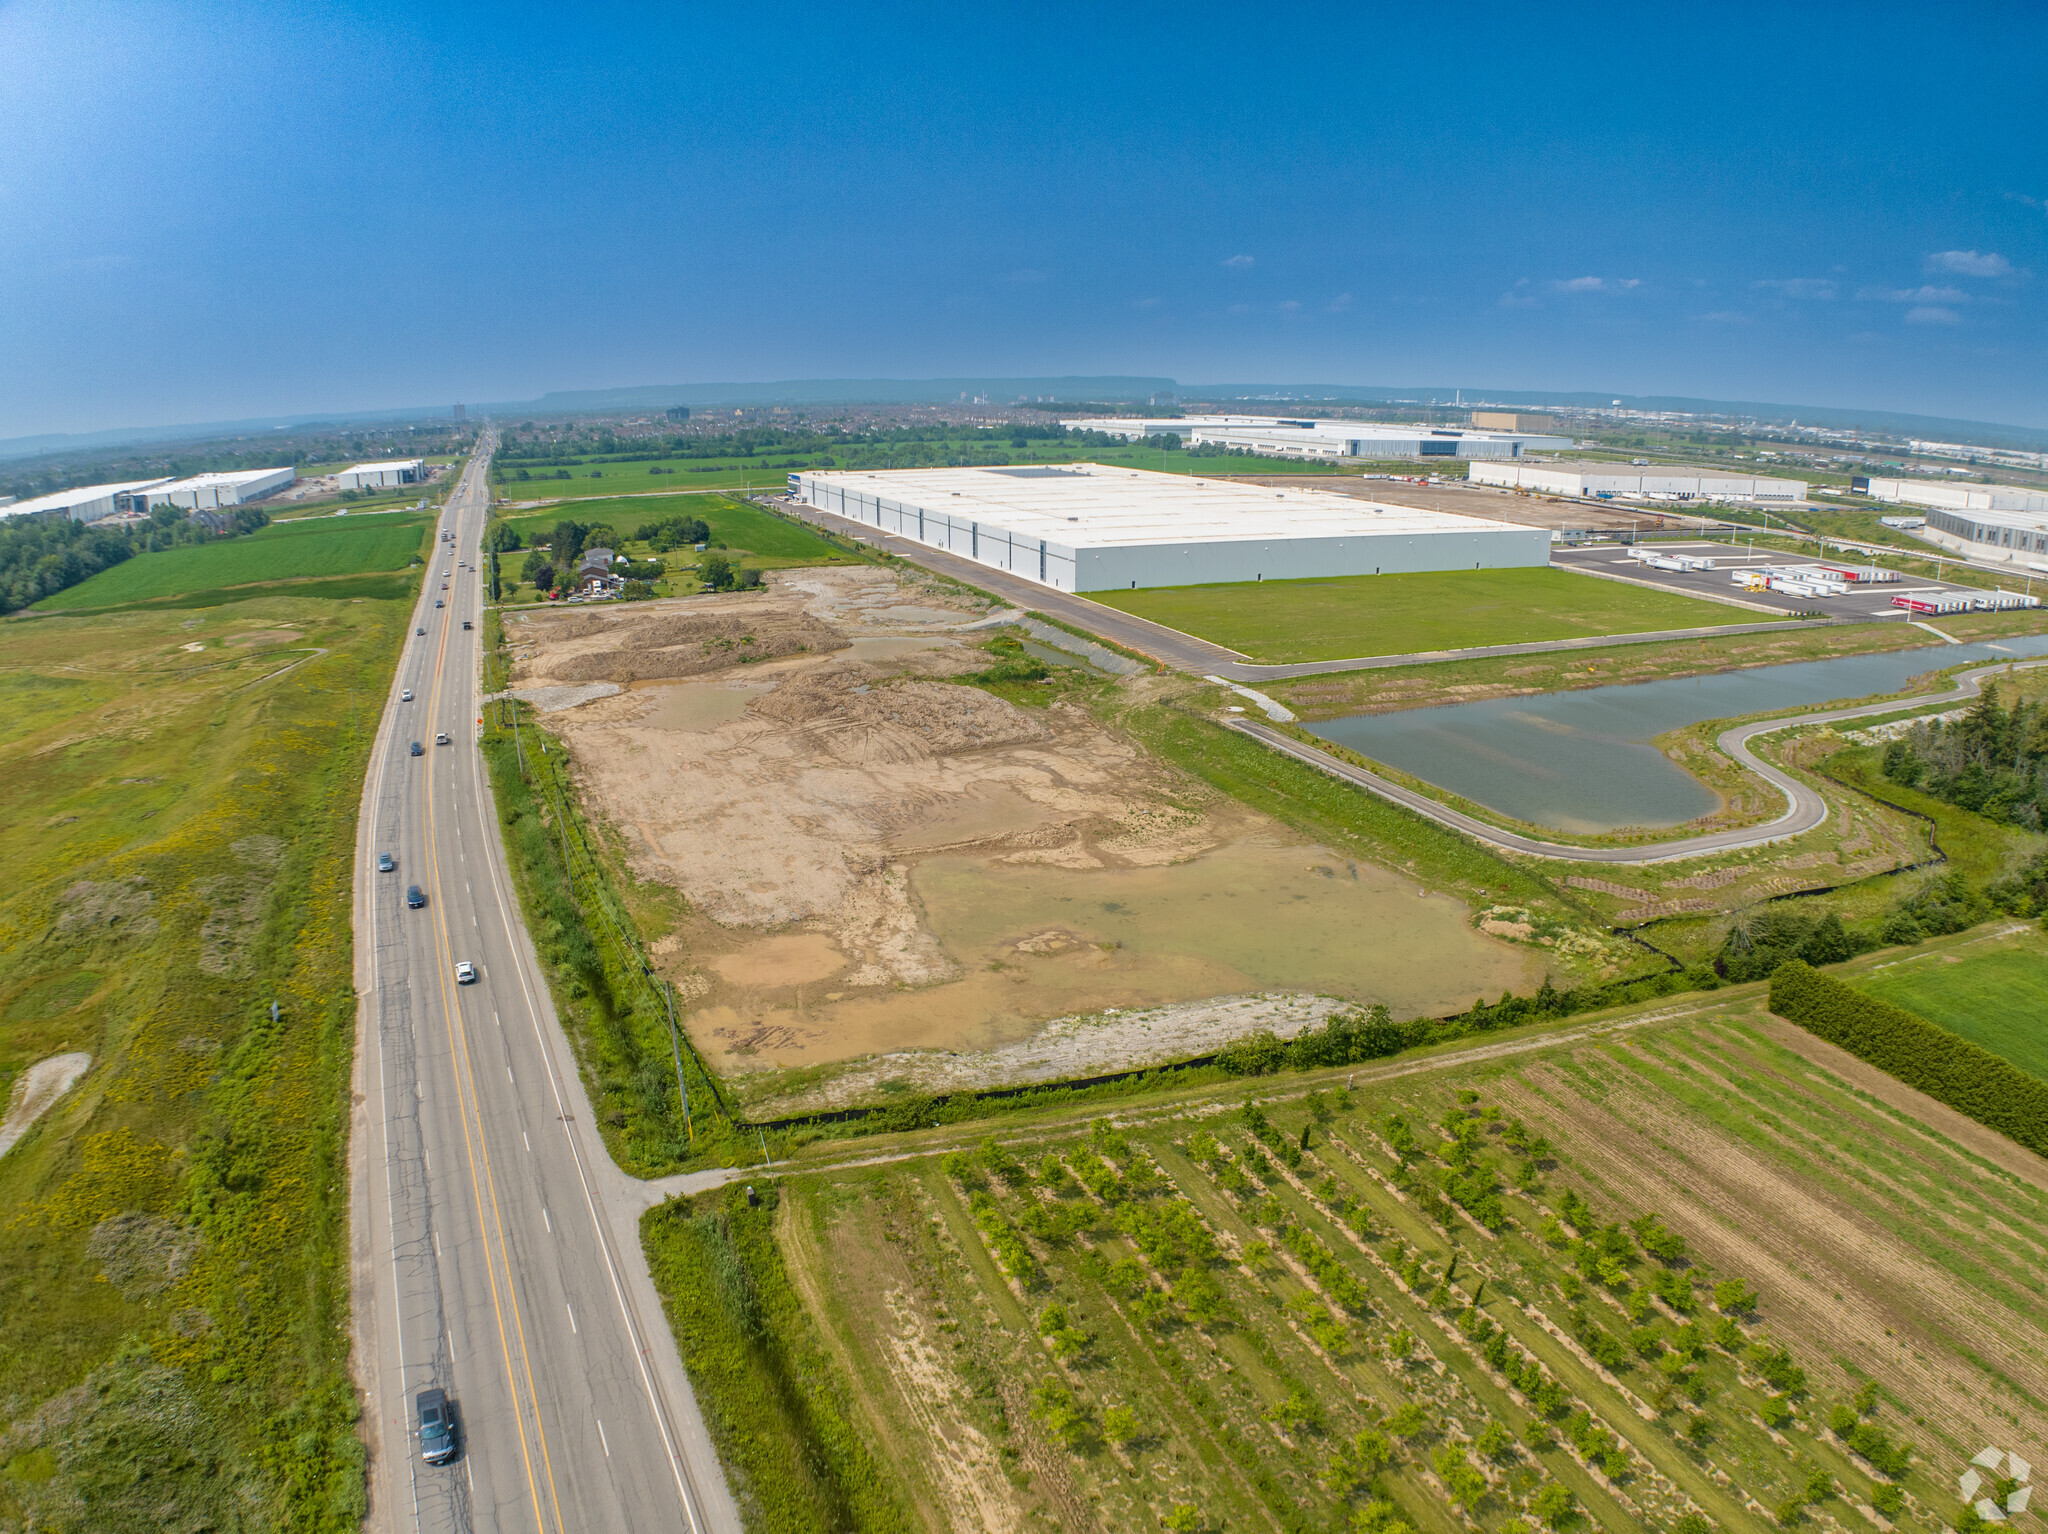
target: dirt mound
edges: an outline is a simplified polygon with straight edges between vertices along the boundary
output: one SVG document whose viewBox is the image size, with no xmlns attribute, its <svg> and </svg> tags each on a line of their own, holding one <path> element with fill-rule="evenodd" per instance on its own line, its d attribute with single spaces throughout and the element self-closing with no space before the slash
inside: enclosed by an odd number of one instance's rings
<svg viewBox="0 0 2048 1534">
<path fill-rule="evenodd" d="M 86 1244 L 89 1254 L 100 1262 L 105 1278 L 130 1300 L 145 1300 L 165 1291 L 181 1279 L 201 1244 L 198 1233 L 174 1221 L 131 1211 L 99 1222 Z"/>
<path fill-rule="evenodd" d="M 908 680 L 877 686 L 874 668 L 859 664 L 825 668 L 792 677 L 751 705 L 752 713 L 797 727 L 837 758 L 852 763 L 904 762 L 986 748 L 1040 741 L 1049 737 L 1046 725 L 1033 713 L 978 689 L 933 681 Z"/>
<path fill-rule="evenodd" d="M 551 627 L 543 637 L 550 641 L 604 633 L 613 645 L 563 656 L 550 666 L 549 678 L 559 683 L 626 682 L 687 677 L 750 661 L 840 650 L 848 646 L 846 636 L 802 612 L 762 606 L 741 614 L 671 613 L 632 623 L 572 623 Z"/>
</svg>

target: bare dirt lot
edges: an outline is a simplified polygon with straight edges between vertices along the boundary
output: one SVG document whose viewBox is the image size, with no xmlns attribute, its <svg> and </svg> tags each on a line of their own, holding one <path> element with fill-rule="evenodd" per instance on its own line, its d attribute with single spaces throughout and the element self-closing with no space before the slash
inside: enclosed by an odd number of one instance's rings
<svg viewBox="0 0 2048 1534">
<path fill-rule="evenodd" d="M 767 592 L 509 619 L 516 692 L 579 702 L 546 715 L 569 749 L 588 804 L 621 835 L 634 873 L 682 889 L 693 914 L 654 951 L 692 1005 L 692 1036 L 753 1100 L 823 1087 L 816 1069 L 903 1051 L 1000 1052 L 1035 1036 L 1053 1019 L 1100 1018 L 1237 996 L 1325 995 L 1385 1002 L 1401 1013 L 1444 1010 L 1533 981 L 1530 957 L 1473 929 L 1465 906 L 1318 847 L 1150 759 L 1073 698 L 1030 707 L 953 679 L 987 668 L 981 608 L 955 589 L 866 566 L 776 573 Z M 1139 1056 L 1168 1059 L 1210 1045 L 1215 1008 L 1156 1016 Z M 1042 1052 L 1010 1050 L 965 1073 L 983 1080 L 1043 1074 Z M 1065 1029 L 1057 1053 L 1062 1075 L 1099 1066 L 1081 1030 Z M 1104 1060 L 1133 1061 L 1131 1029 L 1103 1029 Z M 860 1075 L 858 1090 L 920 1076 L 908 1063 Z M 941 1074 L 962 1085 L 958 1060 Z"/>
</svg>

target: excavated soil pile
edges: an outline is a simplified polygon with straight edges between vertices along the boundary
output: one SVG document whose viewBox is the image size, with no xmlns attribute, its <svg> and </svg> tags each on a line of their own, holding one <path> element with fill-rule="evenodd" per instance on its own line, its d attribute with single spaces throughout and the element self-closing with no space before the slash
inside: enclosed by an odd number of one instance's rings
<svg viewBox="0 0 2048 1534">
<path fill-rule="evenodd" d="M 741 614 L 667 613 L 636 622 L 585 615 L 547 625 L 534 624 L 534 633 L 520 635 L 521 642 L 558 643 L 602 635 L 610 644 L 559 657 L 547 668 L 550 681 L 570 684 L 603 681 L 622 683 L 699 675 L 739 663 L 845 649 L 849 642 L 844 635 L 800 610 L 762 606 Z"/>
</svg>

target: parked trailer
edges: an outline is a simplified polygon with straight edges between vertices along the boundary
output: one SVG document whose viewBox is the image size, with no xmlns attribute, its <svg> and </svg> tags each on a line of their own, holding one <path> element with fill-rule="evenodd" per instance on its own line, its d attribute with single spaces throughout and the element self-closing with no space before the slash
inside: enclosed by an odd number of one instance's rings
<svg viewBox="0 0 2048 1534">
<path fill-rule="evenodd" d="M 1892 598 L 1891 605 L 1918 616 L 1936 616 L 1971 611 L 1973 598 L 1968 592 L 1939 592 L 1919 592 L 1905 593 Z"/>
<path fill-rule="evenodd" d="M 1790 596 L 1830 598 L 1839 594 L 1838 588 L 1831 584 L 1778 576 L 1770 580 L 1770 589 Z"/>
<path fill-rule="evenodd" d="M 2041 606 L 2041 599 L 2027 594 L 2001 590 L 1993 593 L 1973 593 L 1973 609 L 1980 611 L 2000 611 L 2037 608 Z"/>
<path fill-rule="evenodd" d="M 1842 578 L 1856 584 L 1864 584 L 1896 582 L 1901 578 L 1898 572 L 1873 566 L 1856 566 L 1832 564 L 1826 564 L 1817 567 L 1835 572 Z"/>
</svg>

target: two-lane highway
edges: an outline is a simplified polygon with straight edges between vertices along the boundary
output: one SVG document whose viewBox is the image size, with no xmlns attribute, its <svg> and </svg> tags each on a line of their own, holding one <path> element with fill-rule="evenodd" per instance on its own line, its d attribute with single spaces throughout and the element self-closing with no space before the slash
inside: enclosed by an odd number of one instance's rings
<svg viewBox="0 0 2048 1534">
<path fill-rule="evenodd" d="M 646 1203 L 605 1155 L 510 886 L 477 733 L 484 593 L 477 554 L 489 507 L 487 440 L 450 496 L 367 778 L 358 843 L 357 977 L 360 996 L 352 1203 L 357 1351 L 371 1450 L 372 1527 L 393 1530 L 738 1530 L 738 1520 L 647 1274 L 632 1216 Z M 421 1462 L 413 1399 L 434 1385 L 455 1402 L 458 1455 L 441 1467 Z M 475 965 L 474 981 L 457 980 L 461 962 Z M 378 873 L 381 852 L 397 866 Z"/>
</svg>

